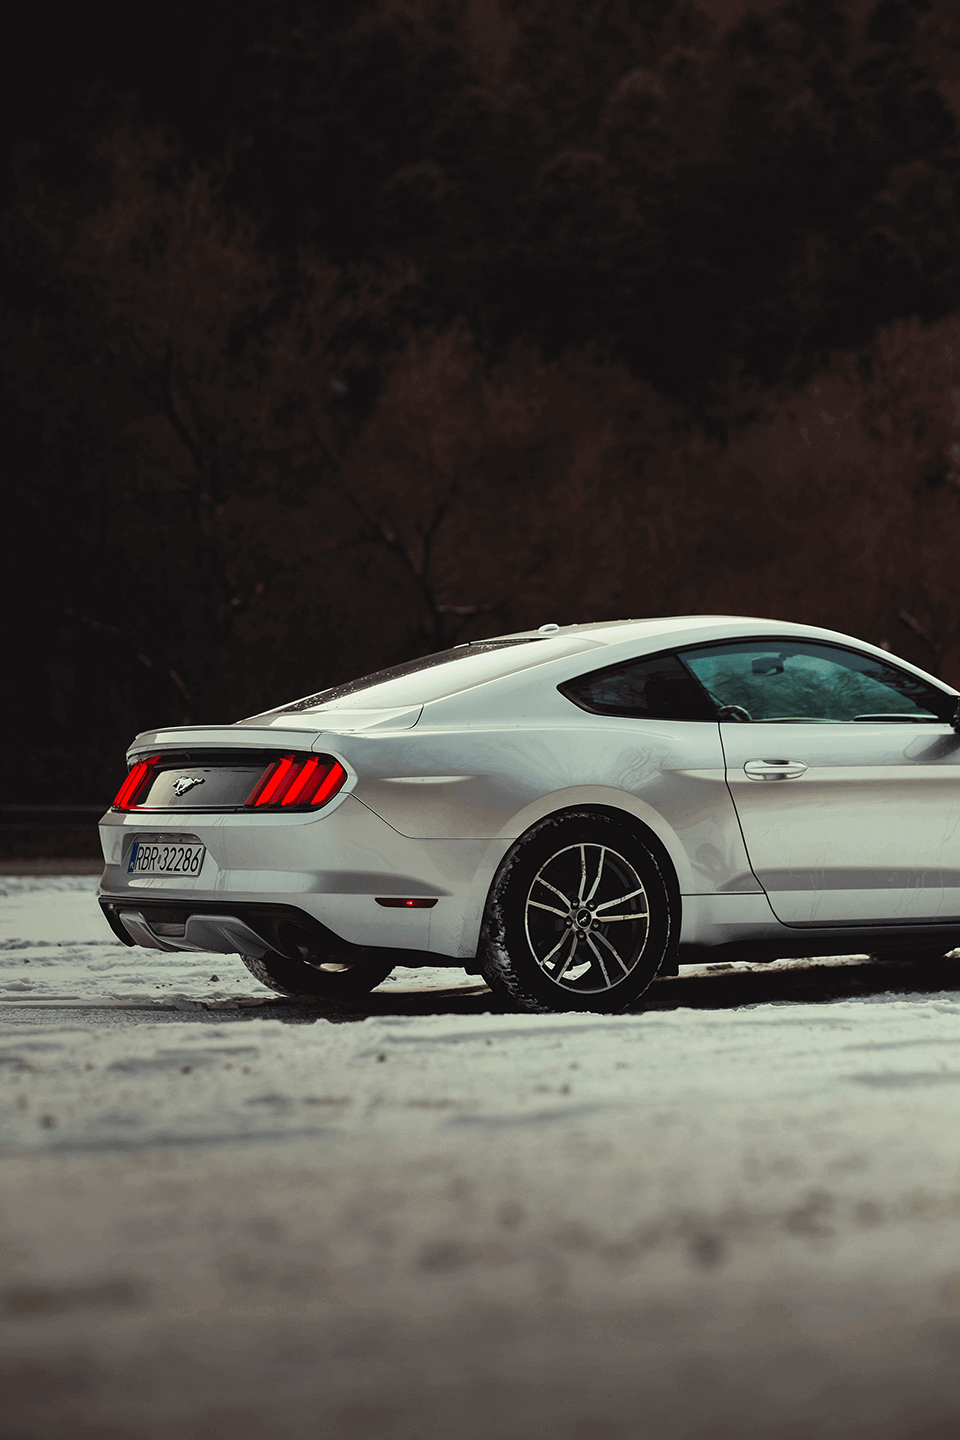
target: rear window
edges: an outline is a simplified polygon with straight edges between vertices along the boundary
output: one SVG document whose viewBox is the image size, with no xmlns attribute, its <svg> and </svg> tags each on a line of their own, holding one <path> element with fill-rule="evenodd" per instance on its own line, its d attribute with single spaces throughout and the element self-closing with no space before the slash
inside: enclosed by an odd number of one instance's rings
<svg viewBox="0 0 960 1440">
<path fill-rule="evenodd" d="M 419 705 L 463 691 L 490 680 L 502 678 L 551 660 L 596 648 L 596 642 L 575 636 L 561 638 L 516 638 L 474 642 L 413 660 L 325 690 L 268 713 L 277 715 L 316 709 L 356 709 L 359 696 L 362 709 L 375 709 Z"/>
</svg>

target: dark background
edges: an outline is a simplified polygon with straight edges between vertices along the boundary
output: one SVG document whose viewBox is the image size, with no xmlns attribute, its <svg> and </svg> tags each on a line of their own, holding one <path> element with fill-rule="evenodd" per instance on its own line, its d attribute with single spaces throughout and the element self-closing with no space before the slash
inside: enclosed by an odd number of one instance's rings
<svg viewBox="0 0 960 1440">
<path fill-rule="evenodd" d="M 886 646 L 960 685 L 960 604 L 955 577 L 960 492 L 960 13 L 955 0 L 797 0 L 793 3 L 529 0 L 368 0 L 368 4 L 199 4 L 111 14 L 24 8 L 8 35 L 13 148 L 2 217 L 6 665 L 4 802 L 108 804 L 123 773 L 123 749 L 137 730 L 167 722 L 226 720 L 449 643 L 542 623 L 701 611 L 763 614 L 833 626 Z"/>
</svg>

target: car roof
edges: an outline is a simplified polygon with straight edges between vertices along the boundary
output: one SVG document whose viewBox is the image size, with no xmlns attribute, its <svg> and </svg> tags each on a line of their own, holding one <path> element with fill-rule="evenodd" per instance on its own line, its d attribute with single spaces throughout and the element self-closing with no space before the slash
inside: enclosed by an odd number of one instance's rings
<svg viewBox="0 0 960 1440">
<path fill-rule="evenodd" d="M 551 636 L 578 635 L 609 645 L 635 641 L 653 641 L 666 647 L 698 639 L 702 640 L 772 635 L 779 635 L 827 639 L 860 645 L 865 643 L 843 633 L 813 626 L 763 617 L 715 614 L 665 616 L 580 623 L 550 627 Z M 496 639 L 524 638 L 543 635 L 546 627 L 536 630 L 527 630 L 512 632 Z"/>
<path fill-rule="evenodd" d="M 447 677 L 425 665 L 423 675 L 415 672 L 366 685 L 346 686 L 350 694 L 325 703 L 323 694 L 295 701 L 238 722 L 242 725 L 316 725 L 334 729 L 401 728 L 427 724 L 427 715 L 419 716 L 423 706 L 436 724 L 448 717 L 459 723 L 479 705 L 481 714 L 489 703 L 500 713 L 514 700 L 556 686 L 558 682 L 641 655 L 730 640 L 806 639 L 851 647 L 896 665 L 951 693 L 957 693 L 922 670 L 880 648 L 837 631 L 773 619 L 726 615 L 684 615 L 545 626 L 481 641 L 474 657 L 469 644 L 462 646 L 465 669 Z M 542 642 L 529 648 L 521 643 L 513 653 L 522 664 L 495 660 L 498 649 L 510 649 L 523 640 Z M 440 653 L 452 660 L 454 651 Z"/>
<path fill-rule="evenodd" d="M 856 648 L 918 676 L 953 694 L 957 693 L 951 685 L 890 651 L 840 631 L 773 618 L 717 614 L 702 614 L 616 620 L 551 627 L 551 636 L 577 635 L 613 649 L 630 647 L 637 653 L 654 653 L 663 649 L 735 639 L 798 638 Z M 518 637 L 542 634 L 542 629 L 514 632 Z M 613 655 L 607 663 L 614 663 Z"/>
</svg>

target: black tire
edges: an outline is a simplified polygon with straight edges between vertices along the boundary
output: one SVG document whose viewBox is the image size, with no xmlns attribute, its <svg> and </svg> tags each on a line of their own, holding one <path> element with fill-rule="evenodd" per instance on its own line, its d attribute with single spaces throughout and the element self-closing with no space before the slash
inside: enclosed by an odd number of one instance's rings
<svg viewBox="0 0 960 1440">
<path fill-rule="evenodd" d="M 638 1000 L 662 967 L 672 968 L 679 936 L 679 916 L 659 860 L 639 839 L 629 824 L 602 812 L 574 811 L 542 821 L 523 837 L 506 856 L 490 892 L 481 933 L 479 961 L 483 977 L 494 992 L 516 1008 L 536 1012 L 567 1011 L 618 1012 Z"/>
<path fill-rule="evenodd" d="M 286 996 L 314 996 L 332 999 L 349 1000 L 368 994 L 388 976 L 394 967 L 395 961 L 391 951 L 374 950 L 368 952 L 352 964 L 290 959 L 273 952 L 260 959 L 242 955 L 241 959 L 252 975 L 271 990 Z"/>
</svg>

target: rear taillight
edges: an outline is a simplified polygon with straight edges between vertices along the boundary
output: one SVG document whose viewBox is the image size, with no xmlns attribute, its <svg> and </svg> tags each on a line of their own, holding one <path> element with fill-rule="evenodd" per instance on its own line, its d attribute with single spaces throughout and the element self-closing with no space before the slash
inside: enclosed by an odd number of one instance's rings
<svg viewBox="0 0 960 1440">
<path fill-rule="evenodd" d="M 128 773 L 113 803 L 113 808 L 117 810 L 130 810 L 136 808 L 138 802 L 145 794 L 160 756 L 152 756 L 135 764 Z"/>
<path fill-rule="evenodd" d="M 319 807 L 334 797 L 342 787 L 347 778 L 346 770 L 335 760 L 316 756 L 285 755 L 267 767 L 254 786 L 245 803 L 247 807 L 268 808 Z"/>
</svg>

